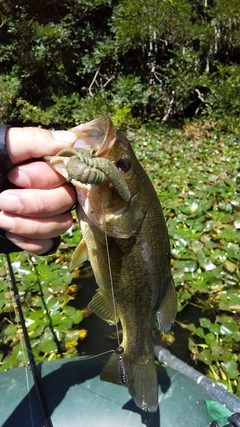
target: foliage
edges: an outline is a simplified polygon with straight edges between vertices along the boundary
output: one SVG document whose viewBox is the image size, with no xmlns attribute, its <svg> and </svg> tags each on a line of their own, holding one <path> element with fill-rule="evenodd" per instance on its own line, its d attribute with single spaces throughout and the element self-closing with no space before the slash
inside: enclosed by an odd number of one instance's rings
<svg viewBox="0 0 240 427">
<path fill-rule="evenodd" d="M 1 89 L 0 94 L 0 115 L 2 122 L 9 122 L 11 121 L 11 117 L 14 116 L 16 98 L 17 98 L 20 88 L 21 84 L 19 79 L 13 75 L 0 75 L 0 85 Z"/>
<path fill-rule="evenodd" d="M 117 117 L 120 124 L 127 120 L 136 125 L 136 118 L 146 121 L 149 117 L 166 122 L 172 119 L 184 119 L 202 114 L 221 120 L 221 126 L 232 131 L 233 124 L 239 115 L 238 89 L 239 85 L 240 21 L 238 0 L 207 1 L 177 0 L 148 0 L 94 0 L 88 1 L 70 0 L 59 3 L 55 0 L 35 3 L 24 0 L 2 0 L 0 36 L 0 80 L 5 83 L 1 86 L 1 97 L 4 101 L 0 110 L 1 121 L 7 120 L 14 124 L 29 123 L 58 127 L 75 125 L 80 117 L 88 120 L 93 117 L 99 106 L 99 100 L 103 100 L 109 113 Z M 232 121 L 227 120 L 231 113 Z"/>
<path fill-rule="evenodd" d="M 239 360 L 239 225 L 240 221 L 238 148 L 239 144 L 240 15 L 238 0 L 195 1 L 191 0 L 80 0 L 33 2 L 22 0 L 0 0 L 1 8 L 0 43 L 0 121 L 15 125 L 34 124 L 53 128 L 68 128 L 106 113 L 110 114 L 118 126 L 130 126 L 139 130 L 128 129 L 128 135 L 134 142 L 134 148 L 153 182 L 164 206 L 172 248 L 172 262 L 179 299 L 179 322 L 181 327 L 189 330 L 189 348 L 193 358 L 204 363 L 208 374 L 240 395 L 240 383 L 237 377 Z M 23 255 L 12 256 L 25 315 L 37 360 L 75 354 L 78 342 L 84 335 L 79 326 L 84 312 L 70 305 L 76 288 L 67 266 L 70 255 L 68 249 L 78 238 L 74 231 L 72 237 L 66 236 L 62 246 L 55 256 L 46 258 Z M 23 352 L 20 347 L 21 331 L 17 325 L 2 257 L 0 303 L 1 316 L 6 318 L 0 337 L 3 349 L 0 354 L 1 369 L 6 369 L 23 363 Z M 192 323 L 187 320 L 187 309 L 192 304 L 203 311 L 199 321 Z M 183 129 L 152 125 L 153 121 L 165 123 L 184 123 Z M 188 122 L 189 118 L 201 116 L 205 122 Z"/>
<path fill-rule="evenodd" d="M 74 300 L 77 290 L 77 285 L 75 284 L 69 269 L 69 256 L 61 251 L 54 256 L 48 257 L 34 256 L 26 253 L 12 254 L 11 260 L 21 300 L 22 308 L 34 355 L 36 361 L 51 360 L 57 357 L 69 357 L 77 354 L 76 348 L 79 341 L 85 338 L 87 331 L 81 328 L 80 324 L 84 318 L 84 311 L 76 308 L 70 304 Z M 0 271 L 2 279 L 0 293 L 0 313 L 4 321 L 0 330 L 0 340 L 2 351 L 0 349 L 0 371 L 24 365 L 27 359 L 26 349 L 24 348 L 22 332 L 19 317 L 16 311 L 13 292 L 10 290 L 7 271 L 3 256 L 1 256 Z M 71 235 L 71 243 L 69 247 L 77 241 L 78 229 L 74 232 L 69 231 L 65 237 L 66 243 Z M 4 357 L 7 350 L 8 356 Z"/>
<path fill-rule="evenodd" d="M 207 367 L 207 373 L 216 380 L 225 384 L 232 391 L 240 393 L 239 368 L 240 333 L 239 322 L 240 298 L 239 288 L 240 276 L 239 266 L 240 252 L 240 238 L 239 233 L 240 221 L 239 186 L 239 160 L 238 155 L 239 139 L 233 135 L 226 136 L 217 133 L 211 123 L 205 122 L 201 127 L 199 122 L 184 125 L 183 130 L 162 128 L 156 132 L 156 128 L 149 127 L 136 136 L 130 133 L 135 140 L 135 150 L 152 180 L 162 202 L 167 220 L 172 249 L 172 262 L 175 282 L 178 292 L 180 327 L 190 330 L 189 348 L 194 359 L 203 362 Z M 198 322 L 197 316 L 194 324 L 188 324 L 187 308 L 190 304 L 198 307 L 203 313 Z"/>
</svg>

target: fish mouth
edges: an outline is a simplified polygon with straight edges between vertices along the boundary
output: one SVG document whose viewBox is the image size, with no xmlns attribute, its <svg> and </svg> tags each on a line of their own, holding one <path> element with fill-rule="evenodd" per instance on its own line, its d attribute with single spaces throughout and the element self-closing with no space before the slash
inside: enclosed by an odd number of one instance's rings
<svg viewBox="0 0 240 427">
<path fill-rule="evenodd" d="M 104 183 L 100 188 L 93 184 L 84 184 L 78 181 L 73 180 L 71 181 L 76 189 L 80 206 L 79 211 L 84 212 L 87 218 L 100 228 L 114 217 L 122 215 L 129 206 L 129 202 L 124 201 L 119 195 L 117 191 L 107 178 L 105 185 Z M 93 151 L 91 155 L 92 158 L 108 158 L 110 152 L 116 141 L 117 132 L 111 120 L 108 116 L 103 116 L 86 123 L 84 123 L 70 129 L 75 134 L 77 138 L 73 147 L 88 150 L 93 147 Z M 108 205 L 100 199 L 106 190 L 111 197 Z"/>
<path fill-rule="evenodd" d="M 103 117 L 95 119 L 87 123 L 79 125 L 69 130 L 75 133 L 77 138 L 75 142 L 74 147 L 78 148 L 87 149 L 90 147 L 94 148 L 94 152 L 93 157 L 103 157 L 111 149 L 115 142 L 116 138 L 116 131 L 111 120 L 108 116 L 103 116 Z"/>
</svg>

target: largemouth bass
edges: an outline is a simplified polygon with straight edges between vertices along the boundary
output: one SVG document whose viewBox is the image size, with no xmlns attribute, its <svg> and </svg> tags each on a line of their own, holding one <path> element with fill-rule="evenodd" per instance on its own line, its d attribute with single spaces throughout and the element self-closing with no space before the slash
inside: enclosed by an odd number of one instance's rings
<svg viewBox="0 0 240 427">
<path fill-rule="evenodd" d="M 90 261 L 95 278 L 99 288 L 89 305 L 90 309 L 110 324 L 115 324 L 120 320 L 123 332 L 123 340 L 121 344 L 124 350 L 122 356 L 114 352 L 100 374 L 102 380 L 118 384 L 125 383 L 136 405 L 145 411 L 154 412 L 158 409 L 158 384 L 152 342 L 152 334 L 154 318 L 156 314 L 161 332 L 167 332 L 175 318 L 176 312 L 176 295 L 170 267 L 170 252 L 168 234 L 161 206 L 156 193 L 146 173 L 138 161 L 128 140 L 123 134 L 117 131 L 108 117 L 103 117 L 71 129 L 77 135 L 76 148 L 61 151 L 58 156 L 46 157 L 45 160 L 75 186 L 78 200 L 77 212 L 82 232 L 83 238 L 74 253 L 71 263 L 72 269 L 86 261 Z M 121 374 L 125 375 L 125 380 L 121 380 Z M 119 360 L 120 362 L 120 380 L 119 381 Z M 113 300 L 112 287 L 114 292 Z"/>
</svg>

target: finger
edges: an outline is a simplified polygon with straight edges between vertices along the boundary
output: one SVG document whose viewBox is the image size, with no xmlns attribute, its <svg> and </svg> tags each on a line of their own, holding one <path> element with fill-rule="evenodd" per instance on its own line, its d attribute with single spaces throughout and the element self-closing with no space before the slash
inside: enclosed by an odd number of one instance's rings
<svg viewBox="0 0 240 427">
<path fill-rule="evenodd" d="M 68 185 L 64 185 L 53 189 L 44 190 L 40 189 L 18 189 L 6 190 L 0 194 L 0 209 L 5 212 L 5 214 L 9 213 L 25 217 L 36 218 L 47 218 L 54 217 L 67 211 L 75 204 L 76 196 L 74 188 Z"/>
<path fill-rule="evenodd" d="M 37 161 L 29 163 L 18 165 L 11 170 L 8 174 L 8 180 L 15 185 L 19 187 L 28 188 L 42 188 L 40 189 L 49 188 L 54 188 L 59 186 L 65 182 L 65 178 L 53 170 L 48 164 L 43 161 Z"/>
<path fill-rule="evenodd" d="M 7 232 L 6 237 L 22 249 L 26 251 L 31 252 L 37 255 L 45 254 L 50 251 L 53 248 L 54 244 L 54 239 L 41 239 L 43 240 L 37 239 L 23 238 L 23 237 Z"/>
<path fill-rule="evenodd" d="M 22 237 L 34 239 L 41 239 L 57 237 L 68 229 L 72 224 L 72 216 L 70 212 L 66 212 L 56 216 L 49 218 L 34 218 L 20 217 L 0 212 L 0 228 L 7 231 Z"/>
<path fill-rule="evenodd" d="M 76 139 L 75 133 L 68 131 L 54 131 L 33 127 L 17 128 L 13 127 L 8 130 L 6 140 L 6 144 L 9 156 L 14 165 L 20 163 L 32 158 L 39 158 L 45 155 L 54 155 L 63 148 L 72 146 Z"/>
</svg>

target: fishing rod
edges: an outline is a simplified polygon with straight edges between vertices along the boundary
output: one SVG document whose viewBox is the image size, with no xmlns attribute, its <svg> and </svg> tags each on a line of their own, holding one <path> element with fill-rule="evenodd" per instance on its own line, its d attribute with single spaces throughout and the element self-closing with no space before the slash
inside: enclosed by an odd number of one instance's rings
<svg viewBox="0 0 240 427">
<path fill-rule="evenodd" d="M 35 388 L 39 404 L 40 409 L 43 417 L 44 425 L 43 427 L 53 427 L 50 417 L 48 413 L 47 407 L 41 387 L 40 380 L 38 375 L 37 368 L 34 356 L 32 350 L 30 341 L 27 330 L 23 313 L 19 294 L 17 285 L 11 263 L 10 256 L 6 253 L 6 258 L 8 266 L 10 278 L 14 294 L 14 298 L 16 302 L 17 307 L 19 316 L 24 338 L 29 361 L 30 367 L 32 374 Z"/>
</svg>

